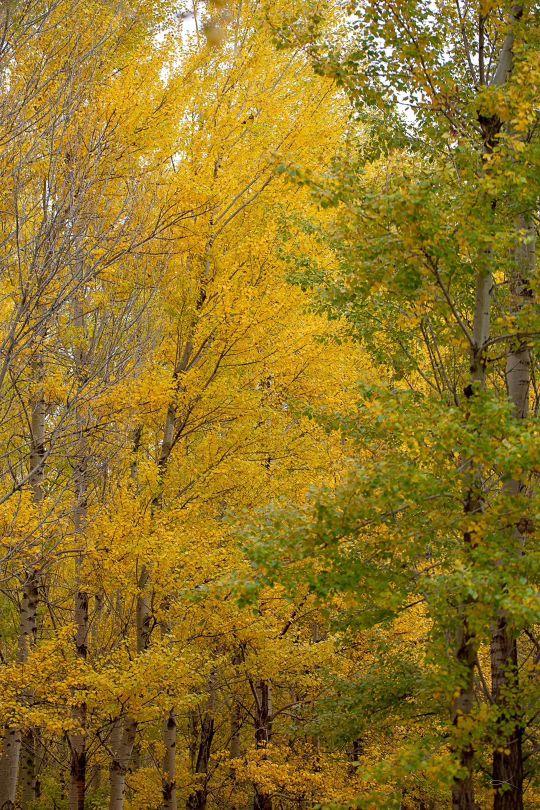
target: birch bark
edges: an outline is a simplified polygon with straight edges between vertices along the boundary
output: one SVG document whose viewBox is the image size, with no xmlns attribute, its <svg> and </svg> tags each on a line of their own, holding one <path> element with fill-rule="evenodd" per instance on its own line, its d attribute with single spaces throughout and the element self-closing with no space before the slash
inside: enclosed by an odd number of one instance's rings
<svg viewBox="0 0 540 810">
<path fill-rule="evenodd" d="M 134 720 L 126 719 L 123 725 L 123 729 L 117 746 L 113 743 L 114 750 L 113 757 L 110 768 L 110 793 L 109 810 L 123 810 L 125 797 L 126 780 L 126 776 L 128 772 L 135 742 L 137 728 L 137 724 Z"/>
<path fill-rule="evenodd" d="M 165 722 L 164 733 L 164 740 L 165 750 L 163 766 L 163 772 L 164 772 L 162 789 L 163 793 L 163 810 L 175 810 L 177 806 L 176 783 L 176 749 L 177 727 L 174 709 L 171 709 Z"/>
</svg>

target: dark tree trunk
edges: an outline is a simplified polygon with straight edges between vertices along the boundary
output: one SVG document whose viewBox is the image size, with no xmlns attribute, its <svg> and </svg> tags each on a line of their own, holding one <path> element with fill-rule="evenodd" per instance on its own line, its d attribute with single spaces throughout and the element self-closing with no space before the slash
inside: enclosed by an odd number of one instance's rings
<svg viewBox="0 0 540 810">
<path fill-rule="evenodd" d="M 257 696 L 255 737 L 257 748 L 264 750 L 271 741 L 272 733 L 271 697 L 270 684 L 266 681 L 260 681 L 256 691 Z M 254 797 L 253 810 L 273 810 L 272 796 L 265 790 L 255 784 L 255 793 Z"/>
<path fill-rule="evenodd" d="M 199 743 L 196 749 L 196 758 L 194 770 L 195 775 L 202 777 L 202 781 L 199 785 L 189 796 L 186 805 L 187 810 L 205 810 L 207 803 L 208 791 L 207 782 L 208 768 L 211 754 L 211 750 L 214 734 L 214 718 L 210 713 L 206 712 L 203 717 L 201 722 Z"/>
<path fill-rule="evenodd" d="M 85 747 L 81 751 L 72 751 L 71 770 L 71 778 L 75 796 L 74 795 L 77 810 L 85 810 L 86 781 L 87 759 Z"/>
<path fill-rule="evenodd" d="M 493 635 L 491 647 L 493 699 L 496 705 L 506 705 L 513 710 L 511 717 L 501 718 L 499 723 L 506 727 L 501 729 L 501 743 L 494 749 L 492 771 L 493 775 L 494 801 L 493 806 L 494 810 L 523 810 L 523 775 L 522 730 L 519 720 L 519 711 L 515 693 L 518 686 L 518 666 L 517 643 L 510 632 L 505 619 L 501 618 Z M 514 692 L 514 699 L 508 697 Z"/>
</svg>

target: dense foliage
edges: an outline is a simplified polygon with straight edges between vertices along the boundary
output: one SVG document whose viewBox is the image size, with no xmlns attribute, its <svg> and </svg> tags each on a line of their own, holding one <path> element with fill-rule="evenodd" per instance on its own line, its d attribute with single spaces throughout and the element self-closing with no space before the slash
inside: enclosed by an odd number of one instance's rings
<svg viewBox="0 0 540 810">
<path fill-rule="evenodd" d="M 7 809 L 304 810 L 315 807 L 520 810 L 540 803 L 537 764 L 539 434 L 536 350 L 540 333 L 536 255 L 540 185 L 540 23 L 535 3 L 392 0 L 218 0 L 209 3 L 12 0 L 2 4 L 0 52 L 1 297 L 0 302 L 0 806 Z"/>
</svg>

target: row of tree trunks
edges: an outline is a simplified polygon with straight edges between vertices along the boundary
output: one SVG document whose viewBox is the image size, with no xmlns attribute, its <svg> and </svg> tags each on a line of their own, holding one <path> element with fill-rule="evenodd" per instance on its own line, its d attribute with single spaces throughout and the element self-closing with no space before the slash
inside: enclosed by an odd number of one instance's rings
<svg viewBox="0 0 540 810">
<path fill-rule="evenodd" d="M 164 721 L 163 730 L 164 756 L 162 782 L 162 810 L 177 810 L 176 768 L 177 724 L 174 706 L 170 710 Z M 164 481 L 172 452 L 180 437 L 181 431 L 178 426 L 178 418 L 176 397 L 169 404 L 166 416 L 158 466 L 158 489 L 152 504 L 154 511 L 162 507 Z M 175 366 L 173 374 L 176 392 L 180 390 L 182 383 L 182 376 L 189 367 L 193 351 L 193 336 L 197 319 L 206 298 L 205 288 L 203 283 L 195 307 L 195 315 L 184 341 L 178 337 Z M 142 632 L 149 632 L 149 618 L 143 603 L 138 611 L 138 622 Z M 145 599 L 144 588 L 140 588 L 143 600 Z M 191 797 L 188 797 L 187 808 L 191 807 L 190 803 Z M 145 572 L 147 586 L 149 578 L 147 572 Z M 206 807 L 206 798 L 200 807 Z"/>
<path fill-rule="evenodd" d="M 137 756 L 136 739 L 138 725 L 135 719 L 129 716 L 118 720 L 123 726 L 123 732 L 118 743 L 113 742 L 113 757 L 110 769 L 110 810 L 123 810 L 126 790 L 126 778 Z M 176 742 L 177 730 L 174 709 L 171 709 L 164 723 L 163 739 L 165 750 L 162 781 L 163 810 L 177 810 L 176 771 Z M 154 624 L 150 590 L 151 584 L 151 573 L 144 563 L 140 569 L 137 582 L 138 590 L 135 621 L 137 654 L 141 655 L 148 649 Z M 161 508 L 163 495 L 163 484 L 175 439 L 176 415 L 175 403 L 171 401 L 166 415 L 158 463 L 158 488 L 152 502 L 152 515 Z M 137 458 L 142 439 L 142 430 L 138 427 L 134 432 L 133 455 L 131 473 L 134 484 L 137 477 Z M 182 370 L 177 367 L 175 371 L 175 379 Z"/>
</svg>

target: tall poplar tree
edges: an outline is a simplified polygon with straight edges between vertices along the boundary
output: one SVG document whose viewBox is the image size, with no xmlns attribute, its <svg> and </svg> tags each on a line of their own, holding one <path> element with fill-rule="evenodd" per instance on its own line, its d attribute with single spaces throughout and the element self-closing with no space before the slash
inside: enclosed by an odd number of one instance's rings
<svg viewBox="0 0 540 810">
<path fill-rule="evenodd" d="M 314 3 L 289 15 L 274 15 L 275 34 L 283 48 L 301 44 L 310 51 L 316 71 L 335 76 L 350 96 L 354 119 L 344 155 L 326 177 L 314 177 L 298 168 L 295 176 L 312 187 L 321 204 L 338 206 L 336 224 L 329 236 L 342 262 L 338 272 L 294 270 L 294 278 L 305 286 L 322 284 L 321 306 L 348 317 L 355 334 L 388 376 L 387 388 L 366 392 L 362 409 L 368 421 L 347 427 L 359 438 L 358 480 L 317 508 L 308 551 L 338 556 L 344 590 L 353 588 L 351 553 L 340 548 L 350 534 L 357 549 L 359 604 L 377 588 L 386 620 L 416 596 L 425 603 L 432 635 L 426 651 L 443 679 L 436 695 L 447 694 L 452 808 L 474 808 L 478 770 L 491 747 L 491 780 L 494 808 L 523 808 L 524 770 L 523 747 L 534 715 L 528 669 L 535 600 L 534 588 L 537 421 L 534 354 L 539 332 L 535 251 L 539 199 L 538 82 L 538 9 L 532 4 L 478 3 L 369 2 L 346 4 L 351 18 L 332 36 L 316 36 L 326 6 Z M 341 587 L 329 572 L 321 589 Z M 388 542 L 396 547 L 394 561 L 387 560 Z M 380 459 L 374 467 L 368 459 L 374 447 Z M 368 427 L 370 415 L 386 428 Z M 485 669 L 489 649 L 491 686 Z M 301 255 L 291 260 L 301 268 Z"/>
</svg>

